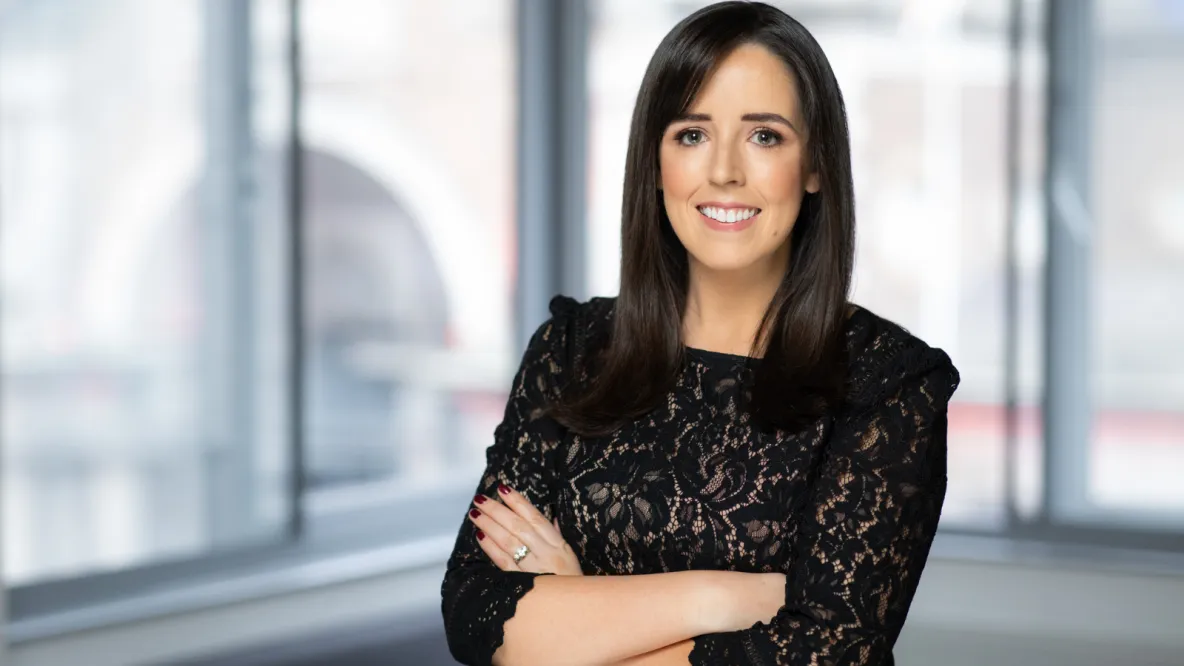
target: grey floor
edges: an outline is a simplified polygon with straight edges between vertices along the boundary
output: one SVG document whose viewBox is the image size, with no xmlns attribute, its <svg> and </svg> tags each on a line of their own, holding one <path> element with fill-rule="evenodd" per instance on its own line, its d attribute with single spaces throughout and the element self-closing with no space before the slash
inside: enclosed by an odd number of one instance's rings
<svg viewBox="0 0 1184 666">
<path fill-rule="evenodd" d="M 1088 640 L 1056 641 L 1037 636 L 1017 636 L 914 628 L 903 633 L 895 651 L 897 666 L 1096 666 L 1184 666 L 1184 656 L 1172 650 L 1144 644 L 1117 645 L 1092 642 Z M 174 662 L 166 666 L 456 666 L 447 648 L 437 614 L 429 614 L 410 620 L 379 620 L 353 630 L 307 637 L 291 642 L 198 661 Z"/>
<path fill-rule="evenodd" d="M 174 662 L 162 666 L 427 666 L 457 666 L 449 653 L 438 614 L 430 614 L 409 620 L 405 618 L 377 620 L 351 630 L 306 637 L 285 644 L 266 646 L 251 650 L 196 661 Z"/>
</svg>

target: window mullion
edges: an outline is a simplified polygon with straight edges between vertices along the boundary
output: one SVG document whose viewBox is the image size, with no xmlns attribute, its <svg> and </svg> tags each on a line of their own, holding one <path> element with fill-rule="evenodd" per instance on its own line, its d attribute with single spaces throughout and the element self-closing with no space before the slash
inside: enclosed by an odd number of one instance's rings
<svg viewBox="0 0 1184 666">
<path fill-rule="evenodd" d="M 518 265 L 516 291 L 518 322 L 517 342 L 523 348 L 534 329 L 548 317 L 547 306 L 550 296 L 558 292 L 585 299 L 585 153 L 587 8 L 585 0 L 519 0 L 517 8 L 517 53 L 519 97 L 518 120 Z"/>
<path fill-rule="evenodd" d="M 1093 1 L 1084 0 L 1049 0 L 1046 26 L 1049 69 L 1049 85 L 1047 119 L 1048 161 L 1045 186 L 1048 254 L 1045 293 L 1045 321 L 1044 508 L 1048 520 L 1055 521 L 1081 514 L 1086 509 L 1091 415 L 1089 309 L 1093 220 L 1090 192 L 1093 67 Z"/>
</svg>

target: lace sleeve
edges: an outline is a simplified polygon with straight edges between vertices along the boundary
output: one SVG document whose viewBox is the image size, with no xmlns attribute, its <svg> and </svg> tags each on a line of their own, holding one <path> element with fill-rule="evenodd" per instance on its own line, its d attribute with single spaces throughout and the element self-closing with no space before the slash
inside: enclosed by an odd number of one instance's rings
<svg viewBox="0 0 1184 666">
<path fill-rule="evenodd" d="M 493 444 L 486 450 L 486 467 L 475 493 L 497 497 L 497 485 L 502 482 L 522 493 L 549 518 L 554 517 L 550 456 L 561 435 L 560 426 L 548 417 L 541 417 L 541 408 L 550 396 L 565 353 L 568 324 L 574 300 L 557 298 L 551 305 L 552 317 L 533 334 L 513 382 L 503 419 L 495 430 Z M 447 641 L 453 657 L 463 664 L 488 666 L 504 639 L 503 626 L 514 615 L 518 601 L 530 591 L 538 574 L 500 570 L 479 547 L 472 524 L 462 517 L 462 524 L 447 565 L 442 587 L 442 609 Z"/>
<path fill-rule="evenodd" d="M 839 422 L 812 491 L 809 505 L 793 510 L 791 519 L 801 526 L 787 574 L 785 604 L 770 623 L 758 623 L 746 630 L 697 636 L 690 658 L 690 664 L 878 666 L 893 663 L 891 650 L 902 627 L 934 537 L 946 490 L 947 402 L 959 383 L 958 373 L 943 351 L 927 348 L 920 353 L 904 354 L 907 364 L 894 364 L 872 384 L 873 403 L 852 410 Z"/>
</svg>

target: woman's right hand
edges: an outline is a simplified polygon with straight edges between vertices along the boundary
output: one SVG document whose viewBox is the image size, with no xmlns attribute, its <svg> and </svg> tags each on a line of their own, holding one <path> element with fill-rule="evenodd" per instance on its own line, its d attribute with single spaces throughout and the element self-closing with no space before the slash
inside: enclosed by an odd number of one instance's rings
<svg viewBox="0 0 1184 666">
<path fill-rule="evenodd" d="M 550 521 L 524 496 L 504 485 L 499 484 L 499 493 L 502 497 L 502 503 L 484 495 L 474 496 L 475 507 L 469 512 L 469 519 L 478 528 L 477 537 L 481 548 L 499 568 L 505 571 L 517 571 L 582 576 L 582 569 L 574 550 L 564 539 L 557 521 Z M 512 553 L 524 544 L 529 552 L 519 563 L 513 559 Z"/>
</svg>

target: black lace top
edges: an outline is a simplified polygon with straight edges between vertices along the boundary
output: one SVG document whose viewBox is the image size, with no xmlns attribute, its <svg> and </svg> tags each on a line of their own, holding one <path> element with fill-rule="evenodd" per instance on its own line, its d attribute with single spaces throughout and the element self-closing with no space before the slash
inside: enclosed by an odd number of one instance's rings
<svg viewBox="0 0 1184 666">
<path fill-rule="evenodd" d="M 960 378 L 948 356 L 866 309 L 856 308 L 846 327 L 850 364 L 848 405 L 799 433 L 761 432 L 736 408 L 739 392 L 751 376 L 750 358 L 691 349 L 666 404 L 608 438 L 586 440 L 537 414 L 596 327 L 608 326 L 614 299 L 597 298 L 585 303 L 558 296 L 551 302 L 552 317 L 534 334 L 513 383 L 505 415 L 486 454 L 487 466 L 475 492 L 495 497 L 499 481 L 519 490 L 550 518 L 555 516 L 587 575 L 641 574 L 701 569 L 786 573 L 785 604 L 772 621 L 738 631 L 697 636 L 690 657 L 691 665 L 892 665 L 891 649 L 902 626 L 933 539 L 946 489 L 946 409 Z M 489 664 L 519 599 L 529 592 L 537 574 L 499 570 L 478 547 L 474 528 L 464 517 L 442 586 L 444 624 L 452 655 L 463 664 Z"/>
</svg>

